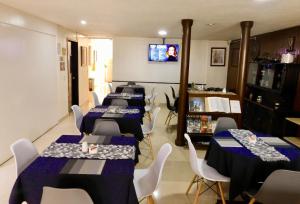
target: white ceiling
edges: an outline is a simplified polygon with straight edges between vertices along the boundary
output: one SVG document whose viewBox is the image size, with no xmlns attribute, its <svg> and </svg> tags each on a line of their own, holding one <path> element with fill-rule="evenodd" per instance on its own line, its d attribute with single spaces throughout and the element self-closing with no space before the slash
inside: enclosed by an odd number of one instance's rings
<svg viewBox="0 0 300 204">
<path fill-rule="evenodd" d="M 188 18 L 193 19 L 194 23 L 192 29 L 192 39 L 228 40 L 239 38 L 240 34 L 239 21 L 254 20 L 253 34 L 258 34 L 298 25 L 300 17 L 300 0 L 0 0 L 4 4 L 18 9 L 73 30 L 91 36 L 107 36 L 158 37 L 157 31 L 165 28 L 168 32 L 168 38 L 181 38 L 182 34 L 181 19 Z M 82 19 L 87 20 L 87 25 L 83 26 L 79 24 Z M 215 23 L 215 26 L 207 26 L 208 23 Z"/>
</svg>

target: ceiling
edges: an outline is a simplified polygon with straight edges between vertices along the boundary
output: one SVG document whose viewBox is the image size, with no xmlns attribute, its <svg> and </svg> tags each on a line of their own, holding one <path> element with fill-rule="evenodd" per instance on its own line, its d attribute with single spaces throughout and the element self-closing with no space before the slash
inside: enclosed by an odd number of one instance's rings
<svg viewBox="0 0 300 204">
<path fill-rule="evenodd" d="M 142 37 L 159 37 L 157 33 L 159 29 L 164 29 L 168 31 L 167 38 L 181 38 L 182 34 L 181 19 L 189 18 L 194 20 L 192 31 L 192 38 L 197 39 L 220 40 L 229 40 L 239 38 L 240 34 L 239 21 L 254 20 L 254 26 L 251 34 L 259 34 L 277 30 L 298 25 L 300 17 L 300 4 L 299 0 L 50 0 L 46 1 L 42 0 L 0 0 L 1 3 L 18 9 L 86 35 L 93 36 L 104 36 L 108 37 L 119 36 Z M 87 20 L 87 25 L 81 25 L 79 20 Z M 214 26 L 208 26 L 209 23 L 214 23 Z"/>
</svg>

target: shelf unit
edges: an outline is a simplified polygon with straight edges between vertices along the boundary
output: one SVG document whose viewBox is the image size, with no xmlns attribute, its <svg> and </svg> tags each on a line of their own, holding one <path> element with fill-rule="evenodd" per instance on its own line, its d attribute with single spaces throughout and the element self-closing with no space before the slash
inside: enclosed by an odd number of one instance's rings
<svg viewBox="0 0 300 204">
<path fill-rule="evenodd" d="M 221 92 L 209 91 L 201 91 L 188 89 L 188 106 L 189 104 L 187 115 L 187 124 L 186 129 L 187 133 L 191 136 L 192 141 L 199 147 L 199 143 L 208 144 L 212 135 L 213 135 L 214 124 L 209 124 L 210 121 L 216 121 L 218 117 L 230 117 L 236 120 L 237 124 L 241 114 L 239 113 L 213 112 L 209 112 L 205 111 L 205 97 L 216 97 L 227 98 L 230 100 L 239 100 L 238 96 L 234 93 L 230 92 L 225 93 Z M 206 125 L 207 130 L 213 130 L 211 131 L 201 131 L 203 119 L 202 121 L 201 117 L 208 118 L 204 120 L 204 125 Z M 198 125 L 199 131 L 198 133 L 196 128 L 196 132 L 189 132 L 193 127 Z M 194 117 L 200 122 L 196 121 L 196 124 L 193 124 L 192 118 Z M 199 110 L 197 111 L 190 111 L 193 110 Z M 197 107 L 201 105 L 203 107 Z"/>
<path fill-rule="evenodd" d="M 249 63 L 247 82 L 245 89 L 244 105 L 243 110 L 243 127 L 252 130 L 257 131 L 275 136 L 284 136 L 284 123 L 285 117 L 299 116 L 300 112 L 299 108 L 300 98 L 298 92 L 300 92 L 300 64 L 288 64 L 276 63 L 265 61 L 255 62 Z"/>
</svg>

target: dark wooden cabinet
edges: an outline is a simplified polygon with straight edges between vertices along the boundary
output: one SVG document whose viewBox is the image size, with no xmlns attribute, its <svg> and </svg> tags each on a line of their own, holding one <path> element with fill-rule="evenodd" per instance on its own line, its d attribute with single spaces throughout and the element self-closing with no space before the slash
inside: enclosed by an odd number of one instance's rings
<svg viewBox="0 0 300 204">
<path fill-rule="evenodd" d="M 249 63 L 247 82 L 245 93 L 243 113 L 243 127 L 248 129 L 270 134 L 277 136 L 283 136 L 284 130 L 285 117 L 299 116 L 298 104 L 300 103 L 299 95 L 300 89 L 300 64 L 287 64 L 264 62 Z"/>
</svg>

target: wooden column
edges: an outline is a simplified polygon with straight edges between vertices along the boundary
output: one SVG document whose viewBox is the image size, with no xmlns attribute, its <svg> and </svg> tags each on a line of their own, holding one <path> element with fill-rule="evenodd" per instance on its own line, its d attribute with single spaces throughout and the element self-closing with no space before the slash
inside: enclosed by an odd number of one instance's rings
<svg viewBox="0 0 300 204">
<path fill-rule="evenodd" d="M 180 82 L 179 93 L 178 118 L 177 133 L 177 137 L 175 141 L 175 144 L 179 146 L 183 146 L 185 144 L 184 139 L 184 134 L 186 131 L 186 127 L 187 99 L 187 92 L 188 84 L 189 68 L 190 52 L 191 32 L 191 28 L 193 23 L 193 19 L 183 19 L 182 22 L 183 30 L 182 45 L 181 66 Z"/>
<path fill-rule="evenodd" d="M 241 110 L 243 110 L 243 102 L 245 86 L 247 74 L 248 59 L 249 41 L 250 37 L 251 29 L 253 25 L 253 21 L 244 21 L 240 23 L 241 29 L 241 38 L 239 56 L 238 75 L 238 93 L 241 106 Z M 239 117 L 239 125 L 240 129 L 242 124 L 241 117 Z"/>
</svg>

